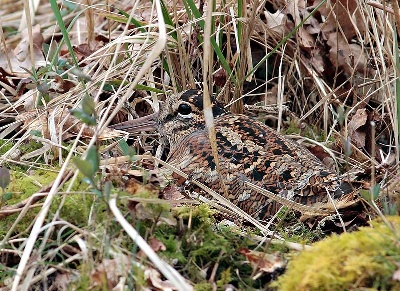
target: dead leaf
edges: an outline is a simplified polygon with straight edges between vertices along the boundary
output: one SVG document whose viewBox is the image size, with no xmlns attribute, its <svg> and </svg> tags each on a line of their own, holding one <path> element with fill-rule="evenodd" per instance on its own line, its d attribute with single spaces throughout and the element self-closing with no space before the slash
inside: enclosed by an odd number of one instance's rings
<svg viewBox="0 0 400 291">
<path fill-rule="evenodd" d="M 357 32 L 363 34 L 366 30 L 364 21 L 359 8 L 356 1 L 340 0 L 334 0 L 330 1 L 327 1 L 320 9 L 321 14 L 327 18 L 322 28 L 322 32 L 325 34 L 329 34 L 338 31 L 342 31 L 347 40 L 349 41 L 356 36 Z M 341 29 L 337 28 L 339 24 Z"/>
<path fill-rule="evenodd" d="M 303 27 L 300 27 L 297 32 L 297 41 L 299 45 L 305 48 L 313 48 L 314 46 L 315 41 L 313 36 Z"/>
<path fill-rule="evenodd" d="M 361 148 L 365 146 L 366 133 L 362 130 L 359 128 L 365 125 L 367 120 L 368 115 L 366 111 L 366 109 L 358 109 L 348 124 L 348 134 L 352 142 L 356 147 Z"/>
<path fill-rule="evenodd" d="M 341 67 L 347 75 L 352 75 L 354 71 L 364 74 L 367 68 L 367 64 L 368 60 L 365 55 L 360 45 L 356 44 L 349 44 L 347 40 L 341 35 L 336 33 L 331 33 L 328 37 L 327 43 L 331 48 L 329 51 L 329 57 L 333 65 L 338 68 Z"/>
<path fill-rule="evenodd" d="M 145 184 L 132 177 L 126 181 L 125 185 L 125 189 L 131 196 L 140 195 L 144 193 L 152 193 L 155 194 L 151 196 L 156 197 L 157 197 L 157 192 L 158 192 L 153 185 L 149 184 Z"/>
<path fill-rule="evenodd" d="M 279 255 L 273 254 L 269 254 L 267 253 L 250 250 L 246 248 L 239 249 L 239 253 L 243 254 L 253 267 L 254 267 L 264 272 L 268 273 L 272 273 L 279 269 L 284 267 L 286 265 L 285 264 Z"/>
<path fill-rule="evenodd" d="M 139 203 L 136 201 L 129 200 L 129 209 L 133 212 L 134 210 L 134 214 L 138 219 L 143 220 L 153 220 L 157 219 L 157 223 L 160 224 L 165 224 L 173 226 L 177 226 L 177 221 L 170 211 L 165 211 L 161 213 L 156 209 L 155 208 L 150 206 L 145 203 Z"/>
<path fill-rule="evenodd" d="M 155 238 L 150 238 L 149 242 L 148 242 L 151 248 L 156 252 L 161 251 L 165 251 L 166 249 L 165 245 L 162 242 Z"/>
<path fill-rule="evenodd" d="M 0 67 L 4 68 L 8 72 L 12 72 L 19 75 L 24 76 L 28 76 L 28 74 L 23 68 L 31 69 L 33 67 L 37 68 L 45 65 L 45 60 L 41 49 L 34 45 L 33 47 L 34 59 L 35 63 L 33 65 L 30 57 L 26 57 L 23 61 L 19 61 L 12 50 L 7 50 L 6 52 L 0 51 Z M 9 67 L 8 58 L 10 61 L 11 68 Z"/>
<path fill-rule="evenodd" d="M 184 196 L 176 185 L 169 185 L 163 189 L 163 198 L 167 200 L 179 200 L 185 198 L 185 196 Z"/>
<path fill-rule="evenodd" d="M 396 281 L 400 281 L 400 267 L 398 264 L 398 268 L 397 270 L 393 272 L 392 279 Z"/>
<path fill-rule="evenodd" d="M 148 242 L 149 246 L 153 249 L 153 251 L 157 252 L 161 251 L 165 251 L 166 249 L 165 245 L 159 240 L 155 238 L 150 238 Z M 144 252 L 141 249 L 137 254 L 138 257 L 141 258 L 145 256 Z"/>
<path fill-rule="evenodd" d="M 175 217 L 174 217 L 169 209 L 157 207 L 156 203 L 162 203 L 162 201 L 158 202 L 154 201 L 149 203 L 143 202 L 139 202 L 134 198 L 129 200 L 128 208 L 136 218 L 143 220 L 157 220 L 157 224 L 165 224 L 173 226 L 176 226 L 177 222 Z M 157 195 L 153 195 L 154 199 L 158 199 Z"/>
<path fill-rule="evenodd" d="M 76 83 L 73 81 L 61 78 L 58 74 L 54 78 L 55 82 L 51 82 L 50 84 L 51 88 L 52 89 L 56 92 L 61 93 L 65 93 L 76 86 Z"/>
<path fill-rule="evenodd" d="M 324 150 L 324 148 L 318 145 L 313 146 L 307 147 L 308 150 L 320 160 L 322 161 L 325 157 L 326 158 L 331 156 Z"/>
<path fill-rule="evenodd" d="M 107 290 L 110 290 L 118 284 L 120 277 L 125 277 L 131 269 L 132 264 L 128 256 L 123 255 L 119 255 L 119 256 L 113 259 L 104 259 L 96 269 L 90 276 L 92 287 L 103 286 L 101 287 L 107 286 Z"/>
<path fill-rule="evenodd" d="M 84 43 L 85 44 L 80 44 L 74 47 L 73 48 L 73 49 L 77 56 L 79 61 L 83 60 L 88 57 L 95 52 L 91 49 L 88 44 Z"/>
<path fill-rule="evenodd" d="M 77 276 L 75 276 L 71 273 L 57 273 L 56 277 L 55 278 L 52 283 L 51 288 L 50 286 L 49 290 L 54 290 L 65 291 L 69 290 L 68 286 L 77 279 Z"/>
<path fill-rule="evenodd" d="M 30 47 L 30 40 L 28 32 L 28 28 L 25 28 L 21 33 L 21 40 L 20 42 L 13 51 L 16 58 L 19 62 L 24 62 L 28 56 L 29 55 Z M 44 39 L 41 33 L 41 28 L 39 24 L 38 24 L 32 27 L 32 40 L 34 47 L 41 49 Z M 30 67 L 27 68 L 30 69 Z"/>
<path fill-rule="evenodd" d="M 322 58 L 322 53 L 321 49 L 318 48 L 314 48 L 311 53 L 312 54 L 312 58 L 310 60 L 313 67 L 317 72 L 322 73 L 325 71 L 325 61 L 323 57 Z"/>
<path fill-rule="evenodd" d="M 225 69 L 222 67 L 221 67 L 216 71 L 214 72 L 213 77 L 214 81 L 216 86 L 223 87 L 225 84 L 227 79 L 227 75 Z"/>
<path fill-rule="evenodd" d="M 179 289 L 168 280 L 162 280 L 161 277 L 160 273 L 156 270 L 151 268 L 147 268 L 144 273 L 145 277 L 152 285 L 154 287 L 160 290 L 168 291 L 171 290 L 177 290 Z M 194 290 L 192 289 L 191 289 L 187 291 Z"/>
<path fill-rule="evenodd" d="M 33 67 L 37 68 L 46 64 L 43 53 L 41 48 L 43 41 L 43 37 L 40 31 L 40 26 L 36 25 L 33 29 L 33 56 L 30 56 L 31 50 L 29 43 L 29 38 L 27 34 L 27 29 L 23 31 L 21 41 L 14 50 L 10 49 L 0 51 L 0 67 L 9 73 L 10 72 L 24 76 L 28 76 L 28 74 L 23 68 L 31 70 Z M 32 65 L 32 60 L 35 62 Z"/>
<path fill-rule="evenodd" d="M 279 34 L 279 35 L 283 35 L 285 31 L 285 22 L 286 18 L 285 14 L 280 11 L 279 10 L 274 13 L 268 12 L 270 11 L 265 10 L 264 13 L 265 19 L 264 23 L 266 23 L 267 29 L 275 32 Z"/>
<path fill-rule="evenodd" d="M 310 16 L 306 22 L 304 23 L 304 27 L 307 31 L 308 33 L 313 34 L 317 34 L 321 33 L 321 24 L 315 17 L 311 16 Z M 307 9 L 302 8 L 301 11 L 302 14 L 304 18 L 309 16 L 309 11 L 308 13 Z"/>
</svg>

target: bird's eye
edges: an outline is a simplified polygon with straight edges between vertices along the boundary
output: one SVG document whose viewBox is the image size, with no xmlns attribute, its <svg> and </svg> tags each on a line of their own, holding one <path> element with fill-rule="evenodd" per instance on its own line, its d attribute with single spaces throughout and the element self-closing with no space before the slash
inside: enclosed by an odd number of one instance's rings
<svg viewBox="0 0 400 291">
<path fill-rule="evenodd" d="M 192 110 L 191 106 L 185 103 L 181 103 L 178 108 L 178 113 L 182 115 L 189 115 L 192 111 Z"/>
</svg>

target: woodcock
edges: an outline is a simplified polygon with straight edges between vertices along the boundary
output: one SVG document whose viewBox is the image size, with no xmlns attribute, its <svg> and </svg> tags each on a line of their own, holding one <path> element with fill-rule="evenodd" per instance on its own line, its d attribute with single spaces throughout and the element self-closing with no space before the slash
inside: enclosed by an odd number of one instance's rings
<svg viewBox="0 0 400 291">
<path fill-rule="evenodd" d="M 147 121 L 147 128 L 157 127 L 159 134 L 170 144 L 170 151 L 167 159 L 168 163 L 211 188 L 254 217 L 260 220 L 264 220 L 278 211 L 281 204 L 262 193 L 247 186 L 248 182 L 267 190 L 287 201 L 309 206 L 330 204 L 334 201 L 348 200 L 345 195 L 349 190 L 349 185 L 342 182 L 337 173 L 330 170 L 318 159 L 305 148 L 296 142 L 286 137 L 260 122 L 245 115 L 237 115 L 227 112 L 222 105 L 214 100 L 212 105 L 220 171 L 217 171 L 204 119 L 202 91 L 190 90 L 175 96 L 168 97 L 166 102 L 162 104 L 160 110 L 153 123 Z M 134 120 L 114 125 L 113 128 L 132 132 L 137 130 L 140 120 Z M 222 187 L 221 179 L 223 179 L 226 191 Z"/>
</svg>

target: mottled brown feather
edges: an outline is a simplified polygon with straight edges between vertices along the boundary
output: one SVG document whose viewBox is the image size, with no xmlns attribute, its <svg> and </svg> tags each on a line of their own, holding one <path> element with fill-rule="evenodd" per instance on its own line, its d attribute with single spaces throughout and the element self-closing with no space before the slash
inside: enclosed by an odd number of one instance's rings
<svg viewBox="0 0 400 291">
<path fill-rule="evenodd" d="M 248 188 L 244 182 L 249 182 L 268 190 L 288 200 L 307 205 L 330 203 L 329 193 L 333 199 L 342 198 L 341 181 L 338 175 L 325 167 L 321 162 L 305 148 L 258 121 L 243 115 L 234 115 L 225 111 L 221 105 L 214 101 L 213 107 L 218 155 L 221 171 L 217 173 L 203 116 L 202 92 L 194 90 L 190 90 L 176 96 L 171 96 L 161 108 L 158 119 L 158 128 L 160 135 L 168 141 L 171 149 L 167 161 L 193 178 L 205 184 L 222 195 L 227 193 L 228 199 L 248 213 L 259 219 L 263 219 L 276 213 L 281 205 L 269 198 Z M 191 114 L 179 114 L 179 106 L 183 103 L 191 107 Z M 227 191 L 223 191 L 220 180 L 223 179 Z"/>
<path fill-rule="evenodd" d="M 135 132 L 157 128 L 162 139 L 170 144 L 170 151 L 166 162 L 187 174 L 190 178 L 199 181 L 220 194 L 254 217 L 262 220 L 276 213 L 283 204 L 309 215 L 313 213 L 332 213 L 337 208 L 346 207 L 357 201 L 349 184 L 343 183 L 338 174 L 330 170 L 304 147 L 260 122 L 244 115 L 235 115 L 226 111 L 223 106 L 214 100 L 212 106 L 220 171 L 217 172 L 203 115 L 203 97 L 201 91 L 191 90 L 170 97 L 160 106 L 160 112 L 147 117 L 114 125 L 114 128 L 131 132 Z M 166 167 L 165 173 L 175 178 L 179 185 L 185 181 Z M 196 191 L 200 190 L 193 186 L 189 186 Z"/>
</svg>

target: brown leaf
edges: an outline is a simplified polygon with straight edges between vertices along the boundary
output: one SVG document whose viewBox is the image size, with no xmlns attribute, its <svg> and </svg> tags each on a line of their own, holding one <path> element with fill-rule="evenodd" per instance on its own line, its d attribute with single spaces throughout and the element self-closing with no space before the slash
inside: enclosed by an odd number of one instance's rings
<svg viewBox="0 0 400 291">
<path fill-rule="evenodd" d="M 303 1 L 296 1 L 291 5 L 287 5 L 285 9 L 286 14 L 291 15 L 292 20 L 293 18 L 294 26 L 300 25 L 301 21 L 308 15 L 303 15 L 302 12 L 307 13 L 305 9 L 307 4 Z M 315 40 L 313 36 L 306 30 L 305 26 L 300 26 L 297 31 L 296 34 L 296 41 L 301 47 L 309 49 L 315 46 Z"/>
<path fill-rule="evenodd" d="M 255 267 L 264 272 L 269 273 L 275 272 L 278 269 L 282 268 L 286 265 L 285 264 L 279 256 L 275 254 L 270 254 L 262 252 L 254 251 L 250 250 L 246 248 L 239 249 L 239 253 L 243 254 L 253 267 Z"/>
<path fill-rule="evenodd" d="M 150 238 L 149 243 L 150 247 L 156 252 L 161 251 L 159 250 L 164 251 L 166 250 L 166 249 L 165 245 L 162 242 L 155 238 Z"/>
<path fill-rule="evenodd" d="M 125 186 L 125 190 L 130 194 L 133 196 L 135 195 L 139 195 L 145 193 L 150 193 L 154 192 L 154 186 L 153 188 L 151 184 L 144 184 L 136 179 L 134 178 L 130 178 L 126 181 Z M 155 197 L 158 195 L 154 195 Z"/>
<path fill-rule="evenodd" d="M 360 73 L 364 74 L 367 68 L 367 64 L 368 60 L 365 55 L 360 45 L 356 44 L 349 44 L 347 40 L 341 35 L 336 33 L 331 33 L 328 36 L 327 44 L 332 48 L 329 51 L 329 56 L 330 60 L 335 67 L 341 67 L 348 75 L 352 75 L 355 70 Z"/>
<path fill-rule="evenodd" d="M 307 54 L 301 54 L 300 56 L 306 66 L 314 68 L 317 72 L 322 73 L 324 73 L 325 69 L 325 64 L 326 62 L 322 56 L 326 52 L 323 52 L 320 48 L 316 47 L 309 47 L 308 50 L 310 51 L 311 57 Z"/>
<path fill-rule="evenodd" d="M 364 21 L 359 9 L 357 5 L 357 1 L 339 0 L 340 1 L 334 0 L 328 1 L 320 9 L 321 14 L 327 18 L 323 26 L 322 31 L 327 34 L 338 31 L 342 31 L 347 40 L 350 40 L 355 37 L 358 30 L 362 35 L 366 30 Z M 339 25 L 341 29 L 337 27 Z"/>
<path fill-rule="evenodd" d="M 170 185 L 166 187 L 165 187 L 163 191 L 163 198 L 167 200 L 179 200 L 185 198 L 185 196 L 180 192 L 178 187 L 175 185 Z"/>
<path fill-rule="evenodd" d="M 57 75 L 54 77 L 55 81 L 54 83 L 51 83 L 52 89 L 53 89 L 57 92 L 61 93 L 65 93 L 76 86 L 75 82 L 69 80 L 63 79 L 59 76 Z"/>
<path fill-rule="evenodd" d="M 164 291 L 173 290 L 178 290 L 178 288 L 170 282 L 167 280 L 162 280 L 160 274 L 157 270 L 151 268 L 147 268 L 144 273 L 146 279 L 151 283 L 153 287 L 157 288 L 159 290 L 166 290 Z M 193 289 L 191 289 L 187 291 L 191 291 Z"/>
<path fill-rule="evenodd" d="M 28 28 L 26 28 L 22 31 L 21 36 L 21 40 L 20 42 L 13 51 L 16 58 L 19 62 L 24 62 L 27 58 L 29 54 L 30 48 L 30 40 L 28 32 Z M 42 46 L 44 39 L 41 33 L 41 29 L 39 24 L 38 24 L 33 27 L 32 28 L 32 39 L 34 47 L 38 48 L 39 49 L 39 51 Z M 29 70 L 32 67 L 28 67 Z"/>
<path fill-rule="evenodd" d="M 91 275 L 90 280 L 91 278 L 92 287 L 102 286 L 107 285 L 107 290 L 111 290 L 113 288 L 118 284 L 120 277 L 125 277 L 128 273 L 131 268 L 132 263 L 128 257 L 124 255 L 120 255 L 119 257 L 112 259 L 104 259 L 101 263 Z"/>
<path fill-rule="evenodd" d="M 321 24 L 315 17 L 311 16 L 304 24 L 304 28 L 306 29 L 308 33 L 313 34 L 320 34 L 321 32 Z M 301 11 L 303 15 L 303 17 L 307 17 L 309 14 L 307 10 L 305 9 L 301 9 Z"/>
<path fill-rule="evenodd" d="M 266 10 L 264 13 L 265 18 L 264 22 L 266 23 L 267 27 L 267 29 L 275 32 L 279 34 L 279 35 L 283 35 L 285 31 L 285 24 L 286 16 L 280 11 L 279 10 L 274 13 L 272 13 Z"/>
<path fill-rule="evenodd" d="M 309 151 L 319 159 L 322 161 L 325 157 L 326 158 L 331 156 L 324 150 L 324 148 L 318 145 L 314 145 L 316 146 L 308 147 L 307 147 Z"/>
<path fill-rule="evenodd" d="M 161 251 L 165 251 L 166 249 L 165 245 L 159 240 L 155 238 L 150 238 L 148 242 L 149 246 L 153 249 L 153 251 L 157 252 Z M 145 254 L 141 249 L 137 254 L 138 257 L 140 258 L 145 256 Z"/>
<path fill-rule="evenodd" d="M 354 144 L 356 147 L 361 148 L 365 146 L 366 133 L 361 129 L 360 128 L 366 124 L 367 119 L 368 115 L 366 111 L 366 109 L 358 109 L 348 124 L 348 134 L 351 140 Z"/>
<path fill-rule="evenodd" d="M 396 281 L 400 281 L 400 265 L 397 270 L 393 272 L 392 279 Z"/>
<path fill-rule="evenodd" d="M 78 278 L 71 273 L 57 273 L 57 274 L 52 283 L 51 288 L 48 289 L 50 290 L 54 290 L 65 291 L 69 290 L 68 286 L 72 283 Z"/>
<path fill-rule="evenodd" d="M 315 41 L 313 36 L 303 27 L 300 27 L 297 32 L 297 41 L 299 45 L 305 48 L 313 48 L 314 46 Z"/>
<path fill-rule="evenodd" d="M 136 217 L 137 218 L 143 220 L 157 220 L 158 225 L 159 224 L 165 224 L 173 226 L 177 226 L 177 221 L 175 217 L 173 217 L 172 213 L 168 211 L 165 211 L 161 213 L 156 209 L 155 209 L 148 204 L 144 203 L 138 203 L 135 201 L 131 201 L 130 199 L 129 204 L 129 208 Z"/>
<path fill-rule="evenodd" d="M 216 86 L 223 87 L 225 84 L 227 79 L 227 75 L 225 69 L 222 67 L 221 67 L 213 74 L 213 78 Z"/>
<path fill-rule="evenodd" d="M 42 52 L 40 48 L 35 45 L 33 47 L 34 59 L 35 63 L 32 65 L 31 58 L 26 55 L 21 54 L 19 57 L 21 58 L 26 57 L 21 62 L 12 50 L 7 50 L 6 52 L 0 51 L 0 67 L 4 68 L 8 72 L 12 72 L 18 75 L 24 76 L 28 75 L 26 71 L 21 68 L 26 68 L 30 70 L 33 67 L 37 68 L 41 66 L 45 65 L 45 60 Z M 9 68 L 8 58 L 10 60 L 10 64 L 12 68 Z M 29 48 L 27 52 L 30 52 Z"/>
<path fill-rule="evenodd" d="M 73 49 L 77 56 L 79 61 L 80 61 L 86 58 L 92 54 L 93 54 L 94 50 L 91 49 L 88 44 L 84 43 L 85 44 L 80 44 L 74 47 L 73 48 Z"/>
</svg>

